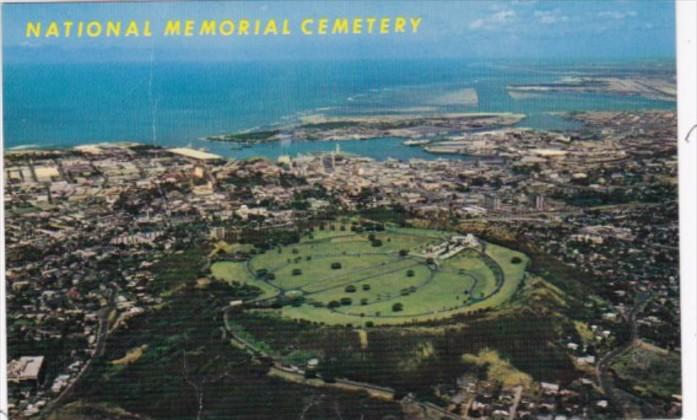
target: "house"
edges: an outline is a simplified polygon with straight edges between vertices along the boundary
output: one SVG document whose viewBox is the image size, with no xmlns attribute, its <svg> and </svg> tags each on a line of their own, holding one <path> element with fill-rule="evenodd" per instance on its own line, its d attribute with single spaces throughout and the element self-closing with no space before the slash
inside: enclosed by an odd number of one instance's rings
<svg viewBox="0 0 697 420">
<path fill-rule="evenodd" d="M 37 386 L 43 379 L 44 356 L 23 356 L 18 359 L 13 360 L 8 364 L 7 371 L 7 378 L 8 382 L 20 383 L 27 382 Z"/>
<path fill-rule="evenodd" d="M 540 385 L 546 395 L 556 395 L 559 391 L 559 385 L 557 384 L 548 383 L 544 382 L 541 382 Z"/>
<path fill-rule="evenodd" d="M 307 364 L 307 368 L 310 369 L 315 369 L 318 367 L 319 363 L 319 359 L 315 358 L 312 358 L 308 360 Z"/>
<path fill-rule="evenodd" d="M 586 366 L 595 364 L 596 358 L 595 360 L 595 356 L 591 355 L 586 355 L 588 356 L 580 357 L 576 358 L 576 361 L 579 366 Z"/>
</svg>

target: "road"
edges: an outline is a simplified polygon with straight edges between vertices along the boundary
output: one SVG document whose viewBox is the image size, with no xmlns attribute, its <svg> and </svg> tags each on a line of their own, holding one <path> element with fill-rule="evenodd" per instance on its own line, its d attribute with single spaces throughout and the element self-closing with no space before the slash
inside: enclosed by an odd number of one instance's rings
<svg viewBox="0 0 697 420">
<path fill-rule="evenodd" d="M 365 392 L 373 398 L 385 400 L 394 400 L 395 391 L 391 388 L 363 382 L 359 382 L 337 377 L 333 382 L 327 382 L 319 376 L 311 379 L 306 378 L 304 372 L 299 371 L 285 366 L 281 361 L 275 359 L 263 351 L 256 348 L 252 344 L 235 334 L 233 330 L 229 327 L 229 320 L 233 307 L 226 307 L 223 314 L 224 328 L 231 337 L 231 341 L 235 346 L 244 348 L 252 357 L 258 358 L 263 357 L 271 360 L 271 366 L 267 374 L 274 377 L 301 384 L 316 387 L 333 388 L 346 391 L 360 391 Z M 443 408 L 431 403 L 414 400 L 412 402 L 420 407 L 424 412 L 437 413 L 440 418 L 457 419 L 461 418 Z"/>
<path fill-rule="evenodd" d="M 108 305 L 99 310 L 99 322 L 96 343 L 92 357 L 86 363 L 78 374 L 68 386 L 53 400 L 49 403 L 41 413 L 41 419 L 49 417 L 52 412 L 69 400 L 73 393 L 77 388 L 81 380 L 87 373 L 95 360 L 102 356 L 106 347 L 106 343 L 109 333 L 109 318 L 110 314 L 115 307 L 115 302 L 117 286 L 112 283 L 111 292 Z"/>
<path fill-rule="evenodd" d="M 630 336 L 626 343 L 608 353 L 600 359 L 596 367 L 597 383 L 612 405 L 621 408 L 624 418 L 656 418 L 660 416 L 660 411 L 648 402 L 641 399 L 615 386 L 613 378 L 610 372 L 610 368 L 615 360 L 627 352 L 634 348 L 638 340 L 638 326 L 636 320 L 637 315 L 641 313 L 652 297 L 651 295 L 640 296 L 639 301 L 631 310 L 627 318 L 630 329 Z"/>
<path fill-rule="evenodd" d="M 508 419 L 510 420 L 514 420 L 516 417 L 517 410 L 521 400 L 523 391 L 523 386 L 519 385 L 515 388 L 515 390 L 514 401 L 510 409 Z"/>
<path fill-rule="evenodd" d="M 489 222 L 510 222 L 514 221 L 521 222 L 529 222 L 548 223 L 552 217 L 558 218 L 563 217 L 580 215 L 590 211 L 608 211 L 626 209 L 632 209 L 642 207 L 647 208 L 660 206 L 663 204 L 651 203 L 643 203 L 632 202 L 621 204 L 612 204 L 584 207 L 580 207 L 556 211 L 547 211 L 537 212 L 539 211 L 518 214 L 506 212 L 493 212 L 489 215 L 471 219 L 468 221 Z"/>
</svg>

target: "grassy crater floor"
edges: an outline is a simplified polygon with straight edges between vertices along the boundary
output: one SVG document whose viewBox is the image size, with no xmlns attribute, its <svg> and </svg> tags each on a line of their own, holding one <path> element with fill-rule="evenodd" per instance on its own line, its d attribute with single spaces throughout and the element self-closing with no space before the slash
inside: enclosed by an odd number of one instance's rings
<svg viewBox="0 0 697 420">
<path fill-rule="evenodd" d="M 426 247 L 439 244 L 451 237 L 453 233 L 440 231 L 404 228 L 389 228 L 382 232 L 356 233 L 344 230 L 338 224 L 303 239 L 300 243 L 267 251 L 245 262 L 218 261 L 211 266 L 213 276 L 224 281 L 250 284 L 262 289 L 261 301 L 283 297 L 294 302 L 282 307 L 283 316 L 293 319 L 301 319 L 328 324 L 381 325 L 435 320 L 499 305 L 507 301 L 513 294 L 523 278 L 528 259 L 524 254 L 494 244 L 482 242 L 480 249 L 466 249 L 449 258 L 429 264 L 424 254 Z"/>
</svg>

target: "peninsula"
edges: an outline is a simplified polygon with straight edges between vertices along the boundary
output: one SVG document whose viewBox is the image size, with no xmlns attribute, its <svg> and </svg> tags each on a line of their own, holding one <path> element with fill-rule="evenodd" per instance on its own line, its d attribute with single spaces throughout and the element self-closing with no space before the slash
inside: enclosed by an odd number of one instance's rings
<svg viewBox="0 0 697 420">
<path fill-rule="evenodd" d="M 399 137 L 408 140 L 428 139 L 445 136 L 449 134 L 512 126 L 520 122 L 525 118 L 525 114 L 505 113 L 446 113 L 434 115 L 382 115 L 360 116 L 336 116 L 314 115 L 302 118 L 298 123 L 285 127 L 208 136 L 206 140 L 247 144 L 272 142 L 290 138 L 298 140 L 331 141 L 342 140 L 366 140 L 382 137 Z"/>
</svg>

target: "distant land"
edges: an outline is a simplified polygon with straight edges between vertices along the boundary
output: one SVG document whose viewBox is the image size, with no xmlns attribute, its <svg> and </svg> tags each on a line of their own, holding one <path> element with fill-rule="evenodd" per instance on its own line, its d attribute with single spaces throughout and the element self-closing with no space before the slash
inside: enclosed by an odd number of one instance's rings
<svg viewBox="0 0 697 420">
<path fill-rule="evenodd" d="M 573 76 L 565 77 L 558 81 L 549 83 L 510 85 L 506 88 L 513 99 L 527 98 L 531 94 L 564 93 L 591 93 L 612 94 L 644 97 L 650 99 L 671 101 L 676 99 L 676 84 L 674 79 L 633 76 L 629 77 L 581 77 Z"/>
</svg>

